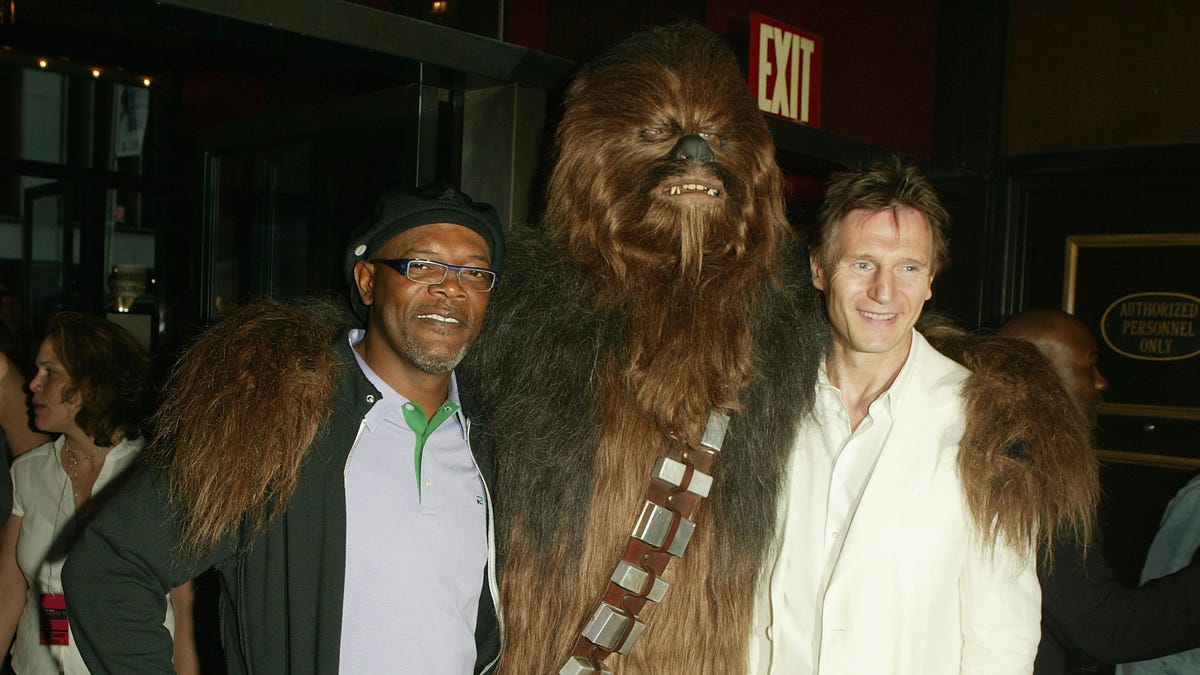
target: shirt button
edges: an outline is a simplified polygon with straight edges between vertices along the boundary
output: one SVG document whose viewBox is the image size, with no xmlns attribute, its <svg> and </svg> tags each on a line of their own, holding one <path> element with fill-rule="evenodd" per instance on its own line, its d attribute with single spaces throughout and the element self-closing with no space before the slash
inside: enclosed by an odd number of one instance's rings
<svg viewBox="0 0 1200 675">
<path fill-rule="evenodd" d="M 366 402 L 370 403 L 374 403 L 375 399 L 374 395 L 367 395 L 366 398 Z"/>
<path fill-rule="evenodd" d="M 414 408 L 412 404 L 410 403 L 406 403 L 403 407 L 407 410 L 413 410 Z"/>
<path fill-rule="evenodd" d="M 835 539 L 839 538 L 841 532 L 834 530 L 831 535 L 833 539 Z"/>
</svg>

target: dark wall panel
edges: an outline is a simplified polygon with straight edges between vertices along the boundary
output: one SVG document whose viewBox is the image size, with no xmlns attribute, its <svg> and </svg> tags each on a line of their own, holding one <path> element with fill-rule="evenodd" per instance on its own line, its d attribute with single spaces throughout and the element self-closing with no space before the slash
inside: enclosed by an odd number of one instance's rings
<svg viewBox="0 0 1200 675">
<path fill-rule="evenodd" d="M 1191 0 L 1148 0 L 1140 3 L 1123 0 L 1013 0 L 1011 4 L 1011 29 L 1003 149 L 1008 153 L 1173 143 L 1200 140 L 1200 43 L 1195 34 L 1200 22 L 1200 4 Z"/>
</svg>

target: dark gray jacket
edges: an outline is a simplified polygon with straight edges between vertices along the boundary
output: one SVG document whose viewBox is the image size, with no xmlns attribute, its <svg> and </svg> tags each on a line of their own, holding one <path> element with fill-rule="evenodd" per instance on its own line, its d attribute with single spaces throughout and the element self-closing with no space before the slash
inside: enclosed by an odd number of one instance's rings
<svg viewBox="0 0 1200 675">
<path fill-rule="evenodd" d="M 1042 637 L 1034 669 L 1035 675 L 1074 675 L 1085 672 L 1080 666 L 1109 664 L 1146 659 L 1200 646 L 1200 566 L 1194 566 L 1136 588 L 1125 586 L 1116 579 L 1103 554 L 1103 541 L 1099 531 L 1086 554 L 1075 542 L 1066 541 L 1062 549 L 1056 549 L 1053 566 L 1039 565 L 1039 576 L 1042 587 Z"/>
<path fill-rule="evenodd" d="M 92 673 L 173 673 L 171 639 L 162 625 L 167 591 L 214 565 L 221 576 L 221 634 L 229 674 L 333 673 L 338 671 L 343 598 L 346 525 L 344 468 L 365 414 L 381 396 L 356 365 L 344 333 L 334 343 L 341 363 L 330 417 L 303 459 L 299 481 L 287 508 L 241 553 L 230 543 L 195 564 L 185 565 L 176 554 L 180 531 L 166 511 L 164 472 L 144 468 L 98 513 L 73 548 L 63 573 L 72 632 Z M 484 575 L 476 634 L 478 656 L 476 673 L 487 673 L 498 659 L 501 643 L 494 546 L 489 543 L 489 563 Z M 478 429 L 470 432 L 471 447 L 488 492 L 489 542 L 493 541 L 491 507 L 494 468 L 490 453 L 481 451 Z M 470 398 L 460 393 L 463 412 L 470 419 L 475 410 Z"/>
</svg>

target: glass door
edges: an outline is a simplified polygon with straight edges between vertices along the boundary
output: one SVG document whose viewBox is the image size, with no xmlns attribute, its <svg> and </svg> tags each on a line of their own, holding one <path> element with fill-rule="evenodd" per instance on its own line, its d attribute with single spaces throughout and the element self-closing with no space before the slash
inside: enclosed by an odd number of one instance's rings
<svg viewBox="0 0 1200 675">
<path fill-rule="evenodd" d="M 280 299 L 332 294 L 341 298 L 348 289 L 342 273 L 342 254 L 346 235 L 370 215 L 376 195 L 382 188 L 405 184 L 414 186 L 420 174 L 421 147 L 430 158 L 436 155 L 440 139 L 422 145 L 419 135 L 438 125 L 418 123 L 421 91 L 436 97 L 438 89 L 411 85 L 323 105 L 317 109 L 272 115 L 223 128 L 204 136 L 203 268 L 202 290 L 206 319 L 216 319 L 252 298 L 267 295 Z M 429 179 L 434 172 L 450 180 L 449 169 L 430 162 Z M 432 117 L 439 117 L 435 99 Z M 446 134 L 456 127 L 445 124 Z"/>
<path fill-rule="evenodd" d="M 22 238 L 22 285 L 23 295 L 20 312 L 20 335 L 26 356 L 30 357 L 36 349 L 35 341 L 40 339 L 45 321 L 59 309 L 79 309 L 78 268 L 79 262 L 78 191 L 69 184 L 58 182 L 45 182 L 24 189 L 24 200 Z"/>
</svg>

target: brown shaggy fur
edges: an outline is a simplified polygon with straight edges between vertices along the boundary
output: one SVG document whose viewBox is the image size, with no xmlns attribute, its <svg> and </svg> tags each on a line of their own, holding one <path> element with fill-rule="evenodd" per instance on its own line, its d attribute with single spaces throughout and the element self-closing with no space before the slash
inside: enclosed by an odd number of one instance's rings
<svg viewBox="0 0 1200 675">
<path fill-rule="evenodd" d="M 339 329 L 334 322 L 316 320 L 310 311 L 276 301 L 266 300 L 243 306 L 201 336 L 184 353 L 165 385 L 165 399 L 157 415 L 152 450 L 161 461 L 169 462 L 170 489 L 173 502 L 182 508 L 184 554 L 199 556 L 227 536 L 241 533 L 248 542 L 286 505 L 296 485 L 302 455 L 314 439 L 329 410 L 336 363 L 330 344 Z"/>
<path fill-rule="evenodd" d="M 585 68 L 571 86 L 557 137 L 560 153 L 549 185 L 546 223 L 550 233 L 576 262 L 597 278 L 598 307 L 625 306 L 630 312 L 629 353 L 622 384 L 638 398 L 639 406 L 667 429 L 692 431 L 711 406 L 736 407 L 736 391 L 754 375 L 748 322 L 737 318 L 753 316 L 761 299 L 756 289 L 764 281 L 789 230 L 784 214 L 781 176 L 775 163 L 772 140 L 729 50 L 704 29 L 694 26 L 635 36 Z M 681 208 L 661 193 L 668 184 L 679 184 L 684 177 L 721 180 L 726 195 L 719 207 Z M 722 141 L 713 163 L 695 164 L 669 158 L 668 152 L 682 135 L 701 132 L 717 133 Z M 641 132 L 658 127 L 674 132 L 668 141 L 648 142 Z"/>
<path fill-rule="evenodd" d="M 628 658 L 611 657 L 607 662 L 621 673 L 732 673 L 743 669 L 758 564 L 774 533 L 775 503 L 798 418 L 807 408 L 827 328 L 800 247 L 785 220 L 781 178 L 771 138 L 732 54 L 714 35 L 689 24 L 636 35 L 584 69 L 570 88 L 558 134 L 559 153 L 549 188 L 545 237 L 514 230 L 504 279 L 493 298 L 484 333 L 459 373 L 485 410 L 480 426 L 496 437 L 499 469 L 498 508 L 505 559 L 501 577 L 506 640 L 501 673 L 556 673 L 599 597 L 632 529 L 655 459 L 682 438 L 696 440 L 712 407 L 734 411 L 712 498 L 697 513 L 697 531 L 686 554 L 669 566 L 664 576 L 671 586 L 663 603 L 642 612 L 649 628 Z M 665 193 L 666 186 L 695 180 L 720 181 L 725 196 L 715 204 L 679 205 Z M 701 131 L 721 137 L 712 163 L 693 163 L 669 158 L 679 137 Z M 647 137 L 646 129 L 669 130 L 667 142 Z"/>
<path fill-rule="evenodd" d="M 967 424 L 960 447 L 959 463 L 968 505 L 975 521 L 993 543 L 999 538 L 1024 550 L 1041 550 L 1044 561 L 1052 561 L 1055 538 L 1073 538 L 1086 550 L 1099 500 L 1099 471 L 1086 414 L 1063 387 L 1051 364 L 1028 342 L 1008 338 L 972 335 L 940 329 L 925 333 L 937 350 L 973 371 L 966 385 Z"/>
</svg>

